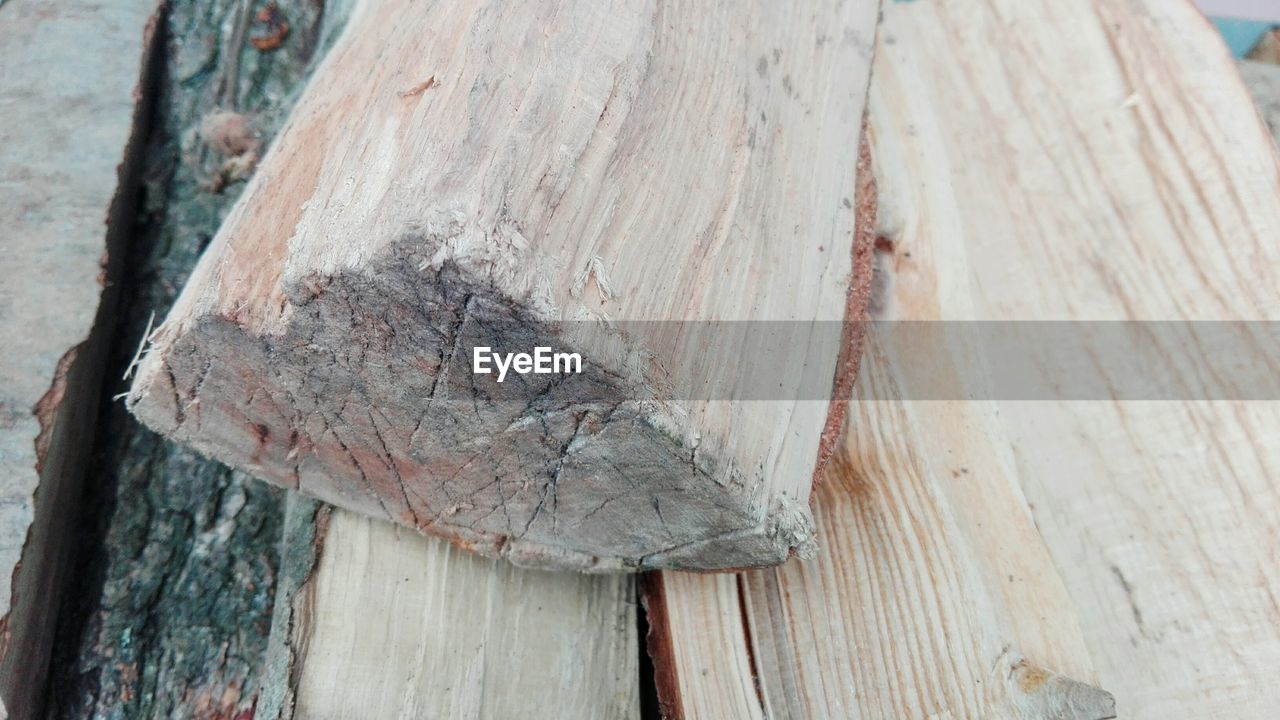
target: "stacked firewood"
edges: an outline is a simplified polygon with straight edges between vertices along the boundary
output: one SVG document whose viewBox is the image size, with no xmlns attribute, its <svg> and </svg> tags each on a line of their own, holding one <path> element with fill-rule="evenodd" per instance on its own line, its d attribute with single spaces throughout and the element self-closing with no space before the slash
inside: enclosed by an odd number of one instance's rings
<svg viewBox="0 0 1280 720">
<path fill-rule="evenodd" d="M 1271 679 L 1280 665 L 1274 562 L 1280 415 L 1240 377 L 1215 378 L 1225 397 L 1126 397 L 1124 368 L 1109 363 L 1100 325 L 1177 326 L 1187 343 L 1263 344 L 1257 326 L 1280 316 L 1280 164 L 1273 139 L 1280 66 L 1233 60 L 1190 0 L 1090 0 L 750 3 L 223 0 L 59 4 L 9 0 L 0 4 L 0 213 L 8 234 L 0 260 L 0 410 L 0 615 L 0 717 L 382 718 L 386 717 L 769 718 L 1268 718 L 1280 702 Z M 1022 396 L 1013 392 L 973 328 L 1033 321 L 1079 327 L 1075 350 L 1110 396 Z M 1198 379 L 1218 369 L 1184 348 L 1143 373 Z M 923 344 L 915 327 L 945 328 L 947 341 Z"/>
</svg>

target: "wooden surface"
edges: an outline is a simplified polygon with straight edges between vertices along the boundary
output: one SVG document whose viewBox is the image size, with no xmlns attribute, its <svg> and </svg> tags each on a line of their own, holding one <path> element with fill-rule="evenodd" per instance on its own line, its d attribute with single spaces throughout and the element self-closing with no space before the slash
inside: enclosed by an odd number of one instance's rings
<svg viewBox="0 0 1280 720">
<path fill-rule="evenodd" d="M 1124 718 L 1268 718 L 1278 704 L 1272 679 L 1280 664 L 1276 608 L 1277 443 L 1275 406 L 1248 402 L 1061 402 L 1014 400 L 976 386 L 977 402 L 855 403 L 853 430 L 814 503 L 823 551 L 815 562 L 731 578 L 666 575 L 649 600 L 665 620 L 667 702 L 678 717 L 971 717 L 997 696 L 1011 658 L 991 655 L 1005 641 L 1012 656 L 1107 688 Z M 1274 151 L 1221 42 L 1188 2 L 955 2 L 894 4 L 886 9 L 870 105 L 881 214 L 877 279 L 886 300 L 872 301 L 883 317 L 965 320 L 1274 318 L 1280 178 Z M 915 364 L 872 338 L 859 384 L 865 397 L 887 397 L 874 387 Z M 1024 702 L 996 702 L 993 716 L 1090 717 L 1079 712 L 1057 716 Z"/>
<path fill-rule="evenodd" d="M 109 4 L 73 1 L 51 4 L 26 0 L 9 0 L 0 11 L 0 246 L 0 342 L 0 605 L 0 717 L 26 718 L 39 714 L 57 607 L 65 575 L 67 548 L 90 446 L 110 328 L 95 329 L 96 318 L 109 326 L 115 293 L 107 286 L 118 277 L 126 236 L 132 222 L 132 150 L 143 118 L 136 114 L 156 1 L 130 0 Z"/>
<path fill-rule="evenodd" d="M 105 414 L 101 464 L 96 471 L 77 578 L 52 693 L 58 718 L 139 717 L 421 717 L 446 704 L 479 717 L 519 717 L 554 706 L 567 717 L 636 717 L 639 681 L 633 582 L 624 577 L 557 577 L 515 571 L 418 537 L 342 514 L 329 526 L 315 524 L 315 506 L 291 495 L 290 503 L 311 508 L 282 518 L 283 493 L 156 436 L 136 424 L 117 403 Z M 179 3 L 168 17 L 169 40 L 161 57 L 167 69 L 148 175 L 149 219 L 139 236 L 137 262 L 126 277 L 128 316 L 114 362 L 118 379 L 144 334 L 149 313 L 166 307 L 239 186 L 213 190 L 226 158 L 197 133 L 207 116 L 229 100 L 258 128 L 258 142 L 266 145 L 316 47 L 322 49 L 346 10 L 336 2 L 324 7 L 324 33 L 309 2 L 279 4 L 293 31 L 278 54 L 236 53 L 236 24 L 216 21 L 236 14 L 237 2 Z M 329 536 L 338 548 L 361 548 L 363 557 L 330 553 L 316 566 L 318 540 Z M 389 667 L 390 653 L 408 675 L 368 670 Z M 337 702 L 329 695 L 338 689 L 351 696 Z"/>
<path fill-rule="evenodd" d="M 882 341 L 873 333 L 866 344 L 854 398 L 871 398 L 850 403 L 848 432 L 817 484 L 815 502 L 821 551 L 817 559 L 738 575 L 706 576 L 666 573 L 646 591 L 653 633 L 649 643 L 659 669 L 659 692 L 668 716 L 692 718 L 1112 718 L 1114 699 L 1091 685 L 1095 673 L 1068 595 L 1032 522 L 997 414 L 991 403 L 881 400 L 911 394 L 897 369 L 915 366 L 914 348 Z M 877 320 L 938 319 L 951 262 L 921 238 L 877 253 L 877 271 L 882 280 L 892 271 L 892 253 L 911 253 L 914 281 L 883 286 L 874 303 Z M 890 122 L 873 93 L 874 164 L 895 167 L 902 149 L 881 130 Z M 943 376 L 950 370 L 944 357 L 931 366 Z"/>
<path fill-rule="evenodd" d="M 971 214 L 961 221 L 975 268 L 997 262 L 1026 269 L 1002 283 L 982 283 L 974 295 L 980 316 L 1162 319 L 1278 319 L 1277 271 L 1280 267 L 1280 163 L 1221 42 L 1206 23 L 1184 4 L 1149 1 L 1126 7 L 1097 2 L 1102 23 L 1078 48 L 1049 57 L 1098 90 L 1096 106 L 1042 115 L 1035 126 L 1047 128 L 1069 121 L 1088 142 L 1046 149 L 1028 137 L 1021 149 L 1040 159 L 1018 180 L 1037 191 L 1024 211 L 1001 214 L 999 226 Z M 1038 405 L 1003 403 L 1001 411 L 1035 517 L 1076 604 L 1097 671 L 1129 718 L 1273 718 L 1280 696 L 1273 678 L 1280 667 L 1280 574 L 1274 561 L 1280 518 L 1280 407 L 1266 402 L 1157 402 Z M 958 187 L 976 187 L 1006 172 L 981 158 L 1010 157 L 1012 147 L 973 142 L 953 167 L 974 169 Z M 1009 92 L 1026 109 L 1029 95 L 1050 91 L 1044 83 Z M 1059 242 L 1030 244 L 1020 240 L 1032 232 L 1051 233 Z M 1064 170 L 1094 161 L 1099 168 L 1086 176 Z M 977 133 L 977 125 L 959 125 L 959 112 L 949 117 L 960 132 Z M 1275 357 L 1272 347 L 1246 358 Z M 1253 350 L 1252 337 L 1233 341 Z M 946 96 L 962 111 L 961 95 Z M 1125 108 L 1125 98 L 1136 95 L 1140 102 Z"/>
<path fill-rule="evenodd" d="M 250 119 L 260 145 L 266 147 L 291 106 L 313 56 L 342 24 L 343 3 L 331 0 L 322 7 L 311 0 L 280 0 L 276 6 L 292 28 L 281 48 L 266 54 L 251 47 L 246 35 L 254 29 L 252 8 L 240 0 L 178 0 L 169 4 L 155 60 L 161 65 L 143 173 L 145 193 L 127 267 L 118 282 L 122 295 L 104 391 L 104 405 L 81 513 L 75 514 L 77 552 L 70 586 L 62 597 L 55 661 L 49 690 L 51 716 L 64 720 L 98 718 L 242 718 L 260 703 L 265 691 L 263 673 L 279 569 L 285 493 L 157 436 L 136 422 L 116 396 L 129 388 L 122 376 L 149 329 L 150 317 L 162 318 L 244 183 L 222 180 L 229 159 L 199 132 L 207 116 L 232 109 Z"/>
<path fill-rule="evenodd" d="M 319 524 L 313 545 L 293 548 L 295 554 L 317 553 L 314 564 L 285 570 L 302 576 L 302 582 L 282 596 L 277 612 L 290 614 L 287 621 L 275 623 L 285 647 L 272 658 L 288 669 L 272 668 L 275 677 L 287 678 L 278 698 L 262 704 L 259 716 L 273 719 L 466 717 L 500 719 L 541 716 L 619 720 L 639 717 L 639 680 L 634 578 L 624 575 L 591 576 L 522 570 L 499 561 L 477 557 L 437 540 L 337 509 Z"/>
<path fill-rule="evenodd" d="M 976 687 L 992 639 L 1016 633 L 1021 644 L 992 662 L 994 683 L 1062 688 L 1061 678 L 1038 676 L 1018 656 L 1114 691 L 1124 718 L 1270 718 L 1276 644 L 1267 551 L 1274 543 L 1269 439 L 1276 424 L 1264 405 L 1184 403 L 1091 406 L 991 402 L 981 407 L 935 404 L 938 414 L 859 403 L 853 409 L 899 430 L 897 436 L 864 430 L 845 439 L 816 507 L 820 526 L 863 535 L 819 539 L 825 552 L 873 551 L 840 564 L 785 566 L 799 581 L 779 582 L 780 571 L 714 577 L 666 574 L 660 596 L 680 600 L 650 614 L 655 624 L 684 626 L 678 661 L 659 668 L 666 686 L 686 689 L 675 709 L 697 717 L 784 717 L 803 709 L 816 717 L 913 717 L 950 704 L 955 718 L 1003 691 Z M 1126 74 L 1184 89 L 1138 100 L 1089 74 L 1092 102 L 1064 89 L 1063 76 L 1097 69 L 1102 29 L 1039 36 L 1018 55 L 1001 40 L 1006 25 L 1044 30 L 1013 3 L 893 5 L 888 16 L 894 51 L 878 60 L 882 76 L 903 65 L 893 102 L 876 102 L 898 120 L 879 122 L 878 151 L 900 160 L 879 162 L 886 201 L 879 265 L 881 318 L 905 309 L 884 299 L 937 298 L 906 309 L 963 317 L 1050 316 L 1084 297 L 1091 317 L 1125 317 L 1114 282 L 1055 296 L 1055 285 L 1113 271 L 1127 283 L 1158 266 L 1170 292 L 1132 310 L 1135 317 L 1182 313 L 1202 300 L 1204 281 L 1164 275 L 1199 267 L 1178 253 L 1193 251 L 1228 297 L 1230 315 L 1271 307 L 1253 302 L 1276 284 L 1231 278 L 1217 261 L 1235 260 L 1243 278 L 1264 277 L 1272 266 L 1261 231 L 1274 227 L 1275 165 L 1223 63 L 1200 25 L 1154 2 L 1123 11 L 1111 38 L 1128 51 L 1159 49 Z M 292 669 L 333 665 L 284 663 L 285 678 L 263 675 L 253 636 L 275 579 L 276 494 L 137 429 L 119 440 L 120 486 L 94 498 L 111 511 L 106 570 L 110 586 L 85 631 L 80 664 L 60 688 L 63 717 L 214 712 L 234 716 L 266 703 Z M 226 199 L 206 192 L 191 172 L 219 171 L 223 158 L 211 155 L 181 168 L 145 277 L 143 301 L 131 310 L 127 361 L 153 307 L 174 290 Z M 986 496 L 1017 500 L 1000 478 L 1017 477 L 1059 574 L 1036 570 L 1042 550 L 1019 544 L 1010 556 L 1031 570 L 998 588 L 988 560 L 968 552 L 987 538 L 1025 538 L 1025 524 L 986 529 Z M 186 36 L 174 78 L 173 134 L 194 130 L 210 104 L 204 67 L 225 68 L 219 40 Z M 1213 124 L 1174 133 L 1198 160 L 1224 156 L 1231 173 L 1212 162 L 1146 164 L 1133 159 L 1136 146 L 1167 162 L 1159 123 L 1194 117 Z M 1077 616 L 1060 628 L 1020 614 L 1023 599 L 1056 604 L 1064 587 Z M 266 57 L 246 94 L 288 92 L 290 70 Z M 1015 282 L 1002 270 L 1042 246 L 1026 239 L 1052 236 L 1053 258 L 1027 264 L 1032 276 Z M 175 28 L 216 28 L 234 1 L 179 15 Z M 950 486 L 933 441 L 978 459 Z M 1002 58 L 1045 73 L 1036 83 L 1000 85 Z M 956 76 L 957 37 L 989 51 Z M 1083 156 L 1097 161 L 1106 183 L 1059 171 Z M 891 590 L 928 583 L 940 605 L 913 604 Z M 862 387 L 899 381 L 888 365 L 868 363 Z M 1231 189 L 1241 190 L 1249 221 L 1218 204 Z M 402 713 L 405 699 L 378 685 L 377 707 Z M 426 649 L 439 654 L 477 629 L 470 625 Z M 421 554 L 437 560 L 485 562 L 442 549 Z M 325 633 L 325 646 L 362 647 L 347 635 Z M 1191 51 L 1170 56 L 1169 37 L 1190 38 Z M 296 32 L 308 36 L 293 4 L 281 3 Z M 1206 232 L 1200 221 L 1207 206 L 1224 225 Z M 1167 205 L 1152 203 L 1152 183 L 1173 192 Z M 1222 426 L 1228 452 L 1204 448 Z M 1182 221 L 1189 223 L 1187 251 L 1173 243 Z M 994 189 L 1002 204 L 996 213 L 978 201 Z M 1106 444 L 1059 440 L 1062 429 Z M 227 617 L 209 615 L 203 603 L 215 597 Z M 1060 693 L 1023 695 L 1024 707 Z M 252 104 L 270 116 L 287 103 Z M 389 531 L 389 545 L 420 540 Z M 1195 210 L 1175 223 L 1161 222 L 1183 208 Z M 1081 216 L 1099 224 L 1087 234 L 1078 230 Z M 1102 146 L 1081 152 L 1083 132 Z M 1116 215 L 1141 218 L 1124 230 Z M 851 523 L 853 511 L 880 524 Z M 983 78 L 979 93 L 960 79 Z M 1060 20 L 1084 21 L 1068 7 Z M 991 472 L 964 485 L 979 466 Z M 1063 126 L 1079 130 L 1063 145 Z M 1028 148 L 1034 136 L 1057 140 Z M 1239 490 L 1218 475 L 1231 470 Z M 1133 36 L 1134 26 L 1160 30 Z"/>
<path fill-rule="evenodd" d="M 840 322 L 866 295 L 850 294 L 854 213 L 850 200 L 878 0 L 820 1 L 799 12 L 764 2 L 669 6 L 638 0 L 606 8 L 597 3 L 418 3 L 372 0 L 364 3 L 212 246 L 142 363 L 130 405 L 152 427 L 243 470 L 340 506 L 450 538 L 520 565 L 598 570 L 644 567 L 732 567 L 776 563 L 813 545 L 808 495 L 840 356 L 836 336 L 814 332 L 784 350 L 828 391 L 805 402 L 680 401 L 680 374 L 714 354 L 675 325 L 649 324 L 618 332 L 614 321 L 778 320 Z M 471 342 L 518 351 L 539 344 L 582 351 L 589 371 L 562 379 L 534 375 L 505 385 L 469 372 Z M 716 363 L 712 381 L 738 364 Z"/>
</svg>

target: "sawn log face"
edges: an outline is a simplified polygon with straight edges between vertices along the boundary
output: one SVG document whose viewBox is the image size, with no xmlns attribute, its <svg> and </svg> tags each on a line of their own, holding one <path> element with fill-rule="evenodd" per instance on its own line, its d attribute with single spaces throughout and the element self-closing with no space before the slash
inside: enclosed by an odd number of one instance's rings
<svg viewBox="0 0 1280 720">
<path fill-rule="evenodd" d="M 855 177 L 878 0 L 822 1 L 800 12 L 763 2 L 671 6 L 661 2 L 414 3 L 372 0 L 360 7 L 203 260 L 140 367 L 129 405 L 150 426 L 259 477 L 525 565 L 599 571 L 670 567 L 713 569 L 775 564 L 814 547 L 808 496 L 830 410 L 829 395 L 758 402 L 662 395 L 666 374 L 709 364 L 714 381 L 733 376 L 735 360 L 657 324 L 619 333 L 615 321 L 781 321 L 801 326 L 860 317 L 866 293 L 854 265 Z M 581 375 L 529 375 L 505 381 L 471 373 L 469 348 L 476 345 L 527 351 L 538 345 L 581 351 L 586 358 Z M 838 351 L 805 336 L 787 351 L 832 389 L 843 370 Z"/>
<path fill-rule="evenodd" d="M 363 513 L 454 538 L 486 554 L 503 554 L 520 564 L 614 570 L 612 563 L 643 567 L 684 562 L 696 564 L 699 551 L 740 566 L 782 560 L 803 538 L 762 522 L 749 505 L 747 479 L 735 471 L 731 485 L 719 485 L 707 463 L 653 421 L 637 401 L 627 399 L 619 378 L 590 368 L 578 376 L 535 376 L 499 384 L 490 376 L 475 377 L 459 345 L 528 346 L 550 343 L 550 334 L 505 298 L 449 265 L 424 276 L 414 259 L 396 258 L 375 274 L 377 281 L 346 273 L 309 286 L 292 297 L 290 321 L 283 336 L 250 339 L 233 321 L 208 317 L 173 343 L 165 359 L 159 387 L 134 409 L 153 428 L 271 481 Z M 334 484 L 331 477 L 354 478 L 359 482 Z M 707 528 L 716 528 L 726 537 L 707 537 Z M 471 392 L 458 393 L 458 385 L 472 385 Z"/>
</svg>

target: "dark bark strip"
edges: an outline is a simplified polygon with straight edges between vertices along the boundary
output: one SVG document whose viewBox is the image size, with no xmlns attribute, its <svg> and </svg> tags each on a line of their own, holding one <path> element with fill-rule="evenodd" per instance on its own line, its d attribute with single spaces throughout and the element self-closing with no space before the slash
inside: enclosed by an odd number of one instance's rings
<svg viewBox="0 0 1280 720">
<path fill-rule="evenodd" d="M 261 0 L 173 0 L 164 22 L 155 116 L 145 155 L 139 226 L 126 269 L 98 441 L 83 506 L 72 587 L 65 598 L 49 692 L 52 718 L 252 718 L 262 687 L 262 669 L 272 617 L 284 514 L 284 493 L 177 446 L 142 428 L 113 398 L 128 386 L 121 380 L 152 316 L 162 318 L 238 193 L 258 154 L 281 124 L 324 37 L 329 37 L 346 8 L 326 8 L 321 0 L 279 0 L 277 6 L 291 28 L 278 49 L 261 51 L 248 42 Z"/>
</svg>

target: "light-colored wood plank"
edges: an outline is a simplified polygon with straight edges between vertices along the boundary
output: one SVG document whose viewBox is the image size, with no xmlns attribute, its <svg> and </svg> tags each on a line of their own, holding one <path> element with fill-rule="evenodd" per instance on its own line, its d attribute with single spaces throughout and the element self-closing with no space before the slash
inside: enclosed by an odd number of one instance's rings
<svg viewBox="0 0 1280 720">
<path fill-rule="evenodd" d="M 141 119 L 135 115 L 156 1 L 136 0 L 108 4 L 71 0 L 54 4 L 27 0 L 10 0 L 0 8 L 0 342 L 0 587 L 0 717 L 28 718 L 39 713 L 58 603 L 83 474 L 91 446 L 115 296 L 108 283 L 117 277 L 128 232 L 132 229 L 131 150 Z"/>
<path fill-rule="evenodd" d="M 938 60 L 884 63 L 880 88 L 898 87 L 899 126 L 912 126 L 916 148 L 934 138 L 946 150 L 942 167 L 902 182 L 907 203 L 896 228 L 905 241 L 922 235 L 966 259 L 969 309 L 948 318 L 1114 320 L 1274 320 L 1280 312 L 1276 275 L 1280 267 L 1280 170 L 1270 141 L 1219 37 L 1188 3 L 1152 0 L 1129 3 L 995 3 L 979 8 L 959 3 L 926 4 L 899 15 L 888 56 L 924 59 L 911 48 L 929 48 Z M 1274 559 L 1280 521 L 1280 410 L 1270 402 L 1000 402 L 1000 417 L 1013 443 L 1015 464 L 1037 523 L 1074 601 L 1098 675 L 1128 718 L 1272 717 L 1280 701 L 1273 678 L 1280 667 L 1279 574 Z M 1227 340 L 1251 349 L 1247 325 Z M 1125 375 L 1102 364 L 1097 371 L 1122 386 Z M 1169 358 L 1193 362 L 1198 354 L 1172 347 Z M 1085 335 L 1081 351 L 1106 353 Z M 936 177 L 928 195 L 910 189 Z M 1201 329 L 1182 328 L 1192 348 Z M 947 207 L 950 217 L 928 210 L 934 204 Z"/>
<path fill-rule="evenodd" d="M 1248 402 L 1049 402 L 1002 397 L 999 376 L 984 387 L 956 369 L 982 367 L 982 345 L 959 346 L 929 367 L 890 336 L 870 339 L 858 385 L 863 398 L 943 396 L 961 376 L 975 402 L 856 402 L 845 452 L 818 488 L 819 559 L 812 563 L 744 575 L 736 619 L 725 578 L 664 576 L 659 617 L 666 619 L 668 702 L 694 717 L 905 717 L 1060 716 L 1026 702 L 998 702 L 1000 677 L 1027 688 L 1008 659 L 991 664 L 995 639 L 1039 666 L 1098 683 L 1113 693 L 1124 718 L 1271 717 L 1277 704 L 1272 677 L 1280 666 L 1274 554 L 1280 517 L 1276 407 Z M 883 233 L 877 262 L 880 317 L 957 320 L 1150 320 L 1275 318 L 1280 178 L 1272 147 L 1218 37 L 1188 2 L 953 2 L 894 4 L 886 10 L 870 107 Z M 746 645 L 755 678 L 720 662 L 708 682 L 697 672 L 700 647 L 741 654 Z M 1024 517 L 1029 507 L 1051 562 Z M 1133 378 L 1100 369 L 1115 384 Z M 730 617 L 708 623 L 712 606 Z"/>
<path fill-rule="evenodd" d="M 150 426 L 242 469 L 352 510 L 441 535 L 527 566 L 607 570 L 659 567 L 723 568 L 773 564 L 812 548 L 812 525 L 807 499 L 842 362 L 833 334 L 818 327 L 785 347 L 800 377 L 818 378 L 827 394 L 765 402 L 696 396 L 703 371 L 713 387 L 732 384 L 749 357 L 723 361 L 689 322 L 755 320 L 840 323 L 865 298 L 852 272 L 853 178 L 879 0 L 820 0 L 799 9 L 760 0 L 671 5 L 648 0 L 615 3 L 368 0 L 359 9 L 208 252 L 140 368 L 130 406 Z M 581 351 L 587 372 L 563 377 L 527 375 L 519 383 L 471 373 L 472 344 L 528 352 L 536 345 Z"/>
<path fill-rule="evenodd" d="M 897 345 L 873 333 L 866 347 L 854 396 L 847 435 L 814 490 L 821 552 L 817 560 L 731 576 L 697 576 L 666 572 L 647 592 L 663 700 L 670 716 L 692 718 L 986 718 L 1110 718 L 1115 705 L 1108 694 L 1088 684 L 1095 674 L 1068 596 L 1033 525 L 995 408 L 991 403 L 880 400 L 910 394 L 896 368 L 918 366 L 917 347 Z M 894 249 L 911 255 L 917 274 L 913 283 L 896 283 L 873 306 L 883 309 L 878 319 L 937 319 L 952 260 L 922 243 Z M 876 165 L 903 161 L 878 134 Z M 930 363 L 936 375 L 952 372 L 947 356 Z M 893 259 L 882 252 L 876 257 L 883 275 Z M 954 382 L 934 375 L 932 386 Z"/>
<path fill-rule="evenodd" d="M 272 669 L 282 684 L 268 691 L 259 717 L 300 720 L 313 718 L 375 720 L 395 718 L 454 717 L 505 719 L 543 716 L 587 720 L 620 720 L 639 717 L 639 680 L 634 578 L 626 575 L 593 576 L 522 570 L 503 562 L 477 557 L 437 540 L 339 509 L 318 524 L 314 542 L 320 556 L 297 587 L 282 587 L 281 608 L 290 617 L 274 626 L 286 648 L 274 660 L 286 666 Z M 290 551 L 305 554 L 313 549 L 302 545 Z"/>
</svg>

